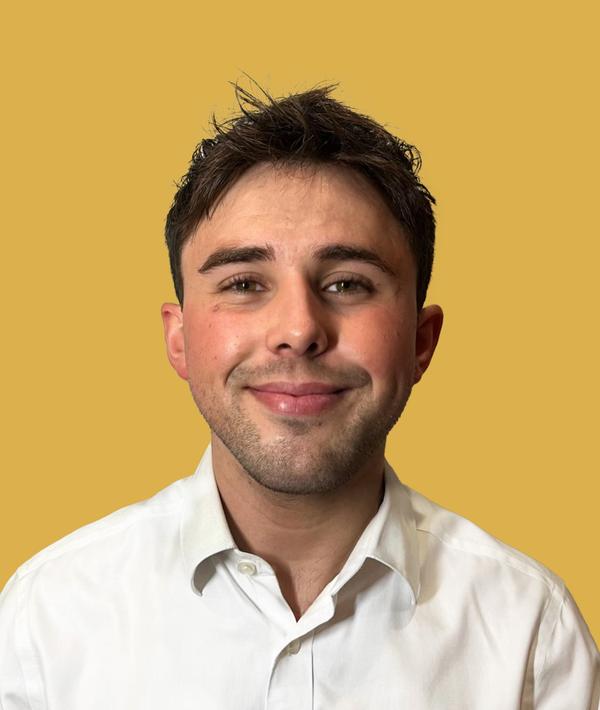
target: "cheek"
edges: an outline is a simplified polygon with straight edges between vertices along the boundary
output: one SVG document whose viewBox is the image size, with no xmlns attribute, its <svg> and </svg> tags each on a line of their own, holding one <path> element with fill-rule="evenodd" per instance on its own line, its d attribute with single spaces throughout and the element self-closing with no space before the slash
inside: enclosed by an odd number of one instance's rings
<svg viewBox="0 0 600 710">
<path fill-rule="evenodd" d="M 414 319 L 385 309 L 369 313 L 367 317 L 347 324 L 340 338 L 340 343 L 345 355 L 369 372 L 377 389 L 377 382 L 404 383 L 408 377 L 412 377 L 415 362 Z"/>
<path fill-rule="evenodd" d="M 234 314 L 221 311 L 211 311 L 207 312 L 194 313 L 185 320 L 184 330 L 185 336 L 186 362 L 191 376 L 197 381 L 211 382 L 222 381 L 233 368 L 243 360 L 250 347 L 248 331 Z"/>
</svg>

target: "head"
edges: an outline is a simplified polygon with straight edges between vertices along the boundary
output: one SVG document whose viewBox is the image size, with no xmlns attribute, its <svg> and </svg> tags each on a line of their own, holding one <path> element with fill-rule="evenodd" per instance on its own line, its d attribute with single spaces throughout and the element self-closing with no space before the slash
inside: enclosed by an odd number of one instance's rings
<svg viewBox="0 0 600 710">
<path fill-rule="evenodd" d="M 182 248 L 203 219 L 209 216 L 228 189 L 251 167 L 263 163 L 288 166 L 309 165 L 332 165 L 349 168 L 363 175 L 379 193 L 403 229 L 415 262 L 416 272 L 416 303 L 419 310 L 424 303 L 432 269 L 435 235 L 434 198 L 418 178 L 421 160 L 417 149 L 393 135 L 372 119 L 354 111 L 331 97 L 333 86 L 322 87 L 276 100 L 267 95 L 261 100 L 235 85 L 241 115 L 218 124 L 213 117 L 214 137 L 202 140 L 194 152 L 189 169 L 181 181 L 166 220 L 166 239 L 175 291 L 180 304 L 184 301 L 184 284 L 181 267 Z"/>
<path fill-rule="evenodd" d="M 264 103 L 240 90 L 242 116 L 217 127 L 215 138 L 201 143 L 182 182 L 167 220 L 167 239 L 179 304 L 164 304 L 163 317 L 169 359 L 179 375 L 188 382 L 197 405 L 212 429 L 214 453 L 237 464 L 264 487 L 286 493 L 303 494 L 331 492 L 374 461 L 382 461 L 386 436 L 402 412 L 412 388 L 429 364 L 441 328 L 442 314 L 437 306 L 423 307 L 432 261 L 434 229 L 432 198 L 416 177 L 417 153 L 372 121 L 331 99 L 327 88 Z"/>
</svg>

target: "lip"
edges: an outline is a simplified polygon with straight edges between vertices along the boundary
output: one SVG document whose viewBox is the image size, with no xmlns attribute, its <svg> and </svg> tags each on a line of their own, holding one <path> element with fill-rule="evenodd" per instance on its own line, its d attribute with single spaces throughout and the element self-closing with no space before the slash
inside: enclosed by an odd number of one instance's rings
<svg viewBox="0 0 600 710">
<path fill-rule="evenodd" d="M 339 385 L 334 385 L 326 383 L 316 382 L 292 383 L 294 382 L 271 382 L 263 384 L 250 386 L 249 388 L 257 391 L 286 394 L 294 396 L 302 396 L 316 394 L 330 394 L 339 392 L 345 388 Z"/>
<path fill-rule="evenodd" d="M 348 390 L 338 385 L 316 382 L 295 383 L 285 382 L 273 382 L 252 386 L 247 388 L 252 395 L 273 412 L 279 414 L 305 416 L 316 415 L 326 411 L 337 404 Z"/>
</svg>

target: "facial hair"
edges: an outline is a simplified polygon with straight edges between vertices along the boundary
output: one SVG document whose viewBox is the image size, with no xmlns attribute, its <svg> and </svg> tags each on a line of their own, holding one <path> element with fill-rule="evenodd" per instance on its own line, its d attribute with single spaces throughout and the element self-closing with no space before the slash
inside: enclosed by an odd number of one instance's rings
<svg viewBox="0 0 600 710">
<path fill-rule="evenodd" d="M 405 387 L 401 395 L 383 403 L 369 398 L 372 380 L 365 370 L 356 367 L 333 371 L 312 365 L 310 374 L 304 368 L 300 378 L 285 364 L 275 363 L 270 367 L 252 369 L 240 366 L 231 372 L 226 385 L 232 396 L 227 406 L 204 393 L 190 380 L 190 387 L 197 407 L 211 429 L 250 477 L 267 489 L 285 494 L 304 495 L 330 492 L 350 481 L 368 462 L 377 451 L 384 448 L 386 437 L 401 415 L 410 394 L 410 387 Z M 318 417 L 309 419 L 276 415 L 278 433 L 266 440 L 255 421 L 249 416 L 245 403 L 252 395 L 244 389 L 249 385 L 279 379 L 293 381 L 316 381 L 332 383 L 341 389 L 348 389 L 344 396 L 349 402 L 341 401 L 331 410 Z M 324 427 L 330 431 L 329 436 L 324 439 Z"/>
</svg>

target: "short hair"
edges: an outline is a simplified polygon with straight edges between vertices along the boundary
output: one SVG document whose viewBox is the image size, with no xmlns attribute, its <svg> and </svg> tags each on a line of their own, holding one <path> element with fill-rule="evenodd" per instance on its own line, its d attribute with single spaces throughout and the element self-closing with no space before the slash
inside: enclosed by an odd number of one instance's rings
<svg viewBox="0 0 600 710">
<path fill-rule="evenodd" d="M 348 167 L 364 175 L 379 192 L 404 230 L 415 262 L 417 275 L 416 298 L 418 311 L 424 302 L 432 270 L 435 236 L 434 198 L 418 177 L 421 161 L 419 150 L 389 132 L 376 121 L 351 109 L 330 96 L 335 86 L 324 86 L 276 99 L 261 88 L 264 98 L 257 97 L 238 84 L 234 84 L 240 114 L 222 122 L 212 118 L 214 137 L 203 139 L 196 147 L 187 172 L 180 181 L 166 220 L 165 234 L 175 291 L 181 305 L 184 299 L 181 260 L 182 248 L 204 217 L 209 217 L 223 195 L 246 170 L 260 163 L 279 165 L 335 165 Z"/>
</svg>

